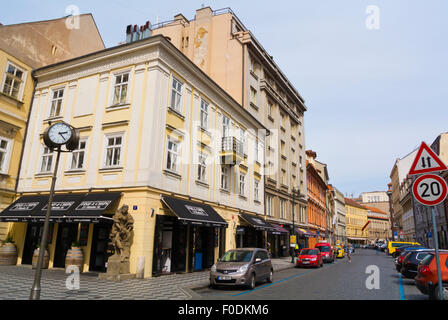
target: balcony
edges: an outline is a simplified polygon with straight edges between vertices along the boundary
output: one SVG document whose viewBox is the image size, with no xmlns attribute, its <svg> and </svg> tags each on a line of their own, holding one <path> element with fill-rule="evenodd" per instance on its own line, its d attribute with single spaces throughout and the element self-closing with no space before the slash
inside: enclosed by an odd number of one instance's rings
<svg viewBox="0 0 448 320">
<path fill-rule="evenodd" d="M 220 154 L 221 164 L 234 165 L 238 164 L 244 160 L 244 156 L 243 143 L 234 137 L 230 136 L 222 137 L 222 146 Z"/>
</svg>

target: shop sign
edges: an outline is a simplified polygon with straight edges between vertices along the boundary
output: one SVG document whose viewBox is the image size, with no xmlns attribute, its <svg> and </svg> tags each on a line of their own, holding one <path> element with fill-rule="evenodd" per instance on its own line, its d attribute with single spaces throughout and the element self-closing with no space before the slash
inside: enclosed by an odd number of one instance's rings
<svg viewBox="0 0 448 320">
<path fill-rule="evenodd" d="M 52 202 L 52 206 L 51 211 L 65 211 L 69 209 L 74 203 L 74 201 L 70 201 L 72 202 Z M 48 206 L 48 204 L 47 204 L 40 210 L 45 211 L 46 211 Z"/>
<path fill-rule="evenodd" d="M 290 244 L 291 246 L 295 246 L 296 242 L 296 237 L 295 235 L 291 235 L 290 238 Z"/>
<path fill-rule="evenodd" d="M 103 201 L 84 201 L 79 204 L 76 209 L 77 210 L 105 210 L 111 202 L 110 200 L 107 200 Z"/>
<path fill-rule="evenodd" d="M 40 203 L 38 202 L 29 202 L 27 203 L 18 203 L 14 205 L 11 209 L 8 210 L 12 211 L 31 211 Z"/>
<path fill-rule="evenodd" d="M 199 207 L 192 206 L 188 205 L 185 205 L 186 209 L 192 214 L 195 215 L 204 216 L 208 216 L 208 215 L 203 208 Z"/>
</svg>

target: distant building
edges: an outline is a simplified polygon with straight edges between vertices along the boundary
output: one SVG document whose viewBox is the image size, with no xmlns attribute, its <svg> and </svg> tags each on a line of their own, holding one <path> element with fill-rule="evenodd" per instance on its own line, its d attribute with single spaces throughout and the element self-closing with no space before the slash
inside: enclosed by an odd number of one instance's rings
<svg viewBox="0 0 448 320">
<path fill-rule="evenodd" d="M 368 210 L 363 206 L 357 202 L 352 199 L 348 198 L 344 198 L 345 203 L 346 215 L 346 230 L 347 242 L 354 244 L 366 244 L 368 235 L 367 228 L 367 221 L 368 223 L 367 212 Z"/>
<path fill-rule="evenodd" d="M 339 240 L 345 243 L 346 241 L 346 221 L 345 202 L 343 193 L 336 188 L 330 185 L 333 194 L 334 202 L 334 209 L 335 215 L 334 220 L 335 236 L 336 240 Z"/>
<path fill-rule="evenodd" d="M 385 240 L 389 238 L 390 234 L 390 226 L 389 217 L 387 213 L 375 207 L 367 206 L 368 205 L 363 205 L 367 210 L 367 219 L 369 223 L 367 226 L 368 234 L 367 239 L 371 244 L 377 240 Z"/>
</svg>

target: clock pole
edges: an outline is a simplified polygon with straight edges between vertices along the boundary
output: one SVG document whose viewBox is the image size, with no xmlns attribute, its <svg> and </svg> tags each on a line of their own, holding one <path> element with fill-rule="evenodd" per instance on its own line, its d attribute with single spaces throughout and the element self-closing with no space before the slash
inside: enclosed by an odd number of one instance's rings
<svg viewBox="0 0 448 320">
<path fill-rule="evenodd" d="M 48 204 L 46 214 L 42 236 L 41 240 L 39 253 L 36 270 L 33 286 L 32 285 L 30 296 L 30 300 L 40 300 L 41 285 L 40 284 L 41 280 L 42 268 L 45 250 L 46 249 L 48 232 L 49 226 L 49 221 L 51 210 L 55 185 L 56 177 L 61 151 L 61 145 L 57 149 L 57 153 L 55 166 L 53 174 Z"/>
</svg>

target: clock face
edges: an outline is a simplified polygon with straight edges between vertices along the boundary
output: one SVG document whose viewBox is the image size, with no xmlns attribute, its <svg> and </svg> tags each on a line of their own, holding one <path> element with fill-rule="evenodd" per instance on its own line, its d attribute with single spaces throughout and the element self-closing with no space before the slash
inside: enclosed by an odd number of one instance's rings
<svg viewBox="0 0 448 320">
<path fill-rule="evenodd" d="M 48 132 L 48 136 L 49 138 L 54 144 L 61 145 L 65 144 L 70 138 L 72 134 L 71 128 L 66 124 L 64 123 L 57 123 L 50 127 L 50 128 Z"/>
</svg>

